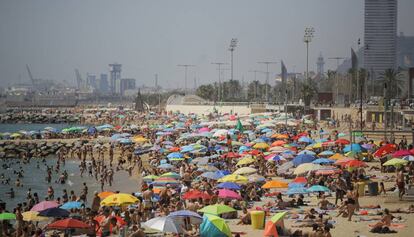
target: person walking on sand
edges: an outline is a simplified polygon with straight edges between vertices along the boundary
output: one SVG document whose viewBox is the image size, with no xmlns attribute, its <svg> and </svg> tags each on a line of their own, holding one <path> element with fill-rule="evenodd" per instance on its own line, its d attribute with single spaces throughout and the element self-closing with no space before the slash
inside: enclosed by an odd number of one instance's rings
<svg viewBox="0 0 414 237">
<path fill-rule="evenodd" d="M 399 200 L 402 200 L 402 198 L 405 193 L 405 179 L 403 171 L 403 168 L 399 168 L 397 173 L 397 177 L 396 182 L 398 188 L 399 194 Z"/>
</svg>

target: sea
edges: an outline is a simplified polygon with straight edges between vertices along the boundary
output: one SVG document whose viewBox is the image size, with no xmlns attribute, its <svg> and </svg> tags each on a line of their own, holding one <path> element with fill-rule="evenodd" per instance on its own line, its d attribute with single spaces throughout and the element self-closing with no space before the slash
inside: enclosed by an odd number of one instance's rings
<svg viewBox="0 0 414 237">
<path fill-rule="evenodd" d="M 47 195 L 47 190 L 50 185 L 55 191 L 55 197 L 61 197 L 63 193 L 63 189 L 67 189 L 68 195 L 73 190 L 78 197 L 85 181 L 88 188 L 88 201 L 87 206 L 89 206 L 95 191 L 101 192 L 99 182 L 93 177 L 89 177 L 86 171 L 82 178 L 80 175 L 79 166 L 80 162 L 77 160 L 67 160 L 64 166 L 61 163 L 60 173 L 53 172 L 52 181 L 49 185 L 46 180 L 47 169 L 46 166 L 56 166 L 57 157 L 50 156 L 45 159 L 45 163 L 39 158 L 35 158 L 31 159 L 30 163 L 26 164 L 21 163 L 19 159 L 0 159 L 0 202 L 6 203 L 6 209 L 12 211 L 18 204 L 26 201 L 26 194 L 30 187 L 32 194 L 37 193 L 41 202 Z M 138 190 L 138 181 L 129 177 L 127 171 L 117 171 L 114 175 L 114 182 L 112 187 L 105 185 L 105 190 L 111 191 L 132 192 Z M 42 130 L 46 127 L 51 127 L 61 129 L 72 126 L 76 126 L 76 124 L 0 124 L 0 132 L 16 132 L 20 130 L 32 131 L 33 130 Z M 15 182 L 18 177 L 14 172 L 20 170 L 20 166 L 24 170 L 23 178 L 20 178 L 23 187 L 16 187 Z M 65 170 L 69 174 L 68 181 L 63 185 L 56 182 L 61 174 Z M 15 193 L 15 197 L 11 199 L 8 193 L 12 187 Z M 8 178 L 11 179 L 10 184 L 4 184 L 3 181 Z"/>
<path fill-rule="evenodd" d="M 0 177 L 5 177 L 2 179 L 0 178 L 0 202 L 6 202 L 6 209 L 10 211 L 19 204 L 26 201 L 27 190 L 31 189 L 31 193 L 37 193 L 41 202 L 47 195 L 47 190 L 49 186 L 52 186 L 55 192 L 55 198 L 63 196 L 63 190 L 66 189 L 69 195 L 72 189 L 78 197 L 79 195 L 84 183 L 85 182 L 88 187 L 88 201 L 87 206 L 90 206 L 93 195 L 95 191 L 101 192 L 99 182 L 93 177 L 88 176 L 87 172 L 84 173 L 83 178 L 80 177 L 79 164 L 78 160 L 67 160 L 63 167 L 61 163 L 60 173 L 53 172 L 51 184 L 47 183 L 46 178 L 47 170 L 46 165 L 52 166 L 56 166 L 56 157 L 47 157 L 44 164 L 40 158 L 33 158 L 29 164 L 20 163 L 20 159 L 0 159 Z M 109 191 L 134 192 L 138 191 L 138 183 L 135 179 L 131 179 L 126 171 L 117 171 L 114 175 L 114 182 L 111 188 L 105 184 L 104 189 Z M 23 170 L 23 178 L 19 178 L 24 187 L 16 187 L 15 182 L 18 176 L 14 171 L 19 171 L 21 166 Z M 67 182 L 64 184 L 57 183 L 59 176 L 65 169 L 69 176 Z M 8 193 L 12 187 L 15 192 L 15 197 L 11 199 Z M 2 184 L 3 180 L 7 178 L 11 178 L 10 184 Z M 8 168 L 4 168 L 3 164 L 7 164 Z"/>
</svg>

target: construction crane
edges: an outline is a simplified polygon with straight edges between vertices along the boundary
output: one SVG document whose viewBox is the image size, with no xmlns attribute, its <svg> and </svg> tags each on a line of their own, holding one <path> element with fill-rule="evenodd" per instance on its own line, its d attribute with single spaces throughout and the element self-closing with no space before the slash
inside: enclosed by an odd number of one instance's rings
<svg viewBox="0 0 414 237">
<path fill-rule="evenodd" d="M 80 74 L 78 69 L 75 69 L 76 81 L 77 85 L 77 89 L 80 90 L 83 88 L 83 81 Z"/>
<path fill-rule="evenodd" d="M 33 77 L 30 69 L 28 64 L 26 64 L 26 68 L 28 72 L 29 77 L 32 83 L 33 87 L 35 87 L 35 81 Z"/>
</svg>

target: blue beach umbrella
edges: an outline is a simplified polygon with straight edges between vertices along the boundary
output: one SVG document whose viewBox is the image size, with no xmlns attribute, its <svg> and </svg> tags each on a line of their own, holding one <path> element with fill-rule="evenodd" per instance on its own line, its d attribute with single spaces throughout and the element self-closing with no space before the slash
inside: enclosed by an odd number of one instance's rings
<svg viewBox="0 0 414 237">
<path fill-rule="evenodd" d="M 218 183 L 217 188 L 225 189 L 240 190 L 241 188 L 238 184 L 231 182 L 224 182 L 219 184 Z"/>
<path fill-rule="evenodd" d="M 182 154 L 178 152 L 174 152 L 172 153 L 171 153 L 166 157 L 170 159 L 177 158 L 184 158 L 183 154 Z"/>
<path fill-rule="evenodd" d="M 331 156 L 335 154 L 333 151 L 327 150 L 325 151 L 324 151 L 318 154 L 320 156 Z"/>
<path fill-rule="evenodd" d="M 300 155 L 310 155 L 314 156 L 317 154 L 315 152 L 308 150 L 303 150 L 297 154 Z"/>
<path fill-rule="evenodd" d="M 354 152 L 358 153 L 363 151 L 364 150 L 366 149 L 362 148 L 360 144 L 354 144 L 356 143 L 352 144 L 346 145 L 344 149 L 342 150 L 345 152 L 353 151 Z"/>
<path fill-rule="evenodd" d="M 206 172 L 200 175 L 203 177 L 209 179 L 217 180 L 225 176 L 217 172 Z"/>
<path fill-rule="evenodd" d="M 68 217 L 70 213 L 66 210 L 61 208 L 55 207 L 56 208 L 51 208 L 40 211 L 38 215 L 40 216 L 53 217 Z"/>
<path fill-rule="evenodd" d="M 313 143 L 314 142 L 311 138 L 304 136 L 300 137 L 298 140 L 298 142 L 307 143 Z"/>
<path fill-rule="evenodd" d="M 315 157 L 311 155 L 303 154 L 301 155 L 299 155 L 295 157 L 292 161 L 295 166 L 297 166 L 304 163 L 311 163 L 314 159 L 315 161 Z"/>
<path fill-rule="evenodd" d="M 330 192 L 330 189 L 324 186 L 318 185 L 314 185 L 307 189 L 308 192 Z"/>
<path fill-rule="evenodd" d="M 82 208 L 82 205 L 84 205 L 80 202 L 76 202 L 77 201 L 73 202 L 68 202 L 64 204 L 61 206 L 59 207 L 66 210 L 74 209 L 78 209 Z"/>
<path fill-rule="evenodd" d="M 312 163 L 317 164 L 331 164 L 335 162 L 334 160 L 324 158 L 321 158 L 317 159 L 313 161 L 312 162 Z"/>
<path fill-rule="evenodd" d="M 307 188 L 301 187 L 292 187 L 294 188 L 289 188 L 286 193 L 288 195 L 301 194 L 305 194 L 309 192 L 305 189 Z"/>
</svg>

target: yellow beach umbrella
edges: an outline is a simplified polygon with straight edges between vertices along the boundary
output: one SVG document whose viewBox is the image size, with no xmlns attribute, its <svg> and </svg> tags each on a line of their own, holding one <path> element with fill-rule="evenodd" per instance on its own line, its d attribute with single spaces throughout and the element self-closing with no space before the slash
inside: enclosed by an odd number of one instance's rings
<svg viewBox="0 0 414 237">
<path fill-rule="evenodd" d="M 237 166 L 245 165 L 249 164 L 254 163 L 255 160 L 253 158 L 249 157 L 245 157 L 238 161 L 237 165 L 236 163 Z"/>
<path fill-rule="evenodd" d="M 263 143 L 257 143 L 252 147 L 255 149 L 265 149 L 269 148 L 269 145 L 267 143 L 261 142 Z"/>
<path fill-rule="evenodd" d="M 140 136 L 134 136 L 132 140 L 137 143 L 144 143 L 148 141 L 148 139 L 144 137 Z"/>
<path fill-rule="evenodd" d="M 240 168 L 233 173 L 234 174 L 242 175 L 246 174 L 250 174 L 258 172 L 257 171 L 257 169 L 249 167 L 243 167 L 241 168 Z"/>
<path fill-rule="evenodd" d="M 316 143 L 313 145 L 314 150 L 316 148 L 322 148 L 322 143 L 320 142 Z"/>
<path fill-rule="evenodd" d="M 123 193 L 116 193 L 118 194 L 114 194 L 107 197 L 105 199 L 101 201 L 101 205 L 104 206 L 116 206 L 133 204 L 137 202 L 138 200 L 136 197 L 129 194 Z"/>
<path fill-rule="evenodd" d="M 39 212 L 33 211 L 26 211 L 28 212 L 23 212 L 22 214 L 24 222 L 25 221 L 36 221 L 40 222 L 41 221 L 46 221 L 50 219 L 48 217 L 38 216 Z"/>
<path fill-rule="evenodd" d="M 231 175 L 224 176 L 224 177 L 218 180 L 218 182 L 227 182 L 242 183 L 240 184 L 246 183 L 248 182 L 248 178 L 244 176 L 235 174 L 231 174 Z"/>
<path fill-rule="evenodd" d="M 339 153 L 337 153 L 333 155 L 328 158 L 331 159 L 338 160 L 346 158 L 345 156 Z"/>
</svg>

